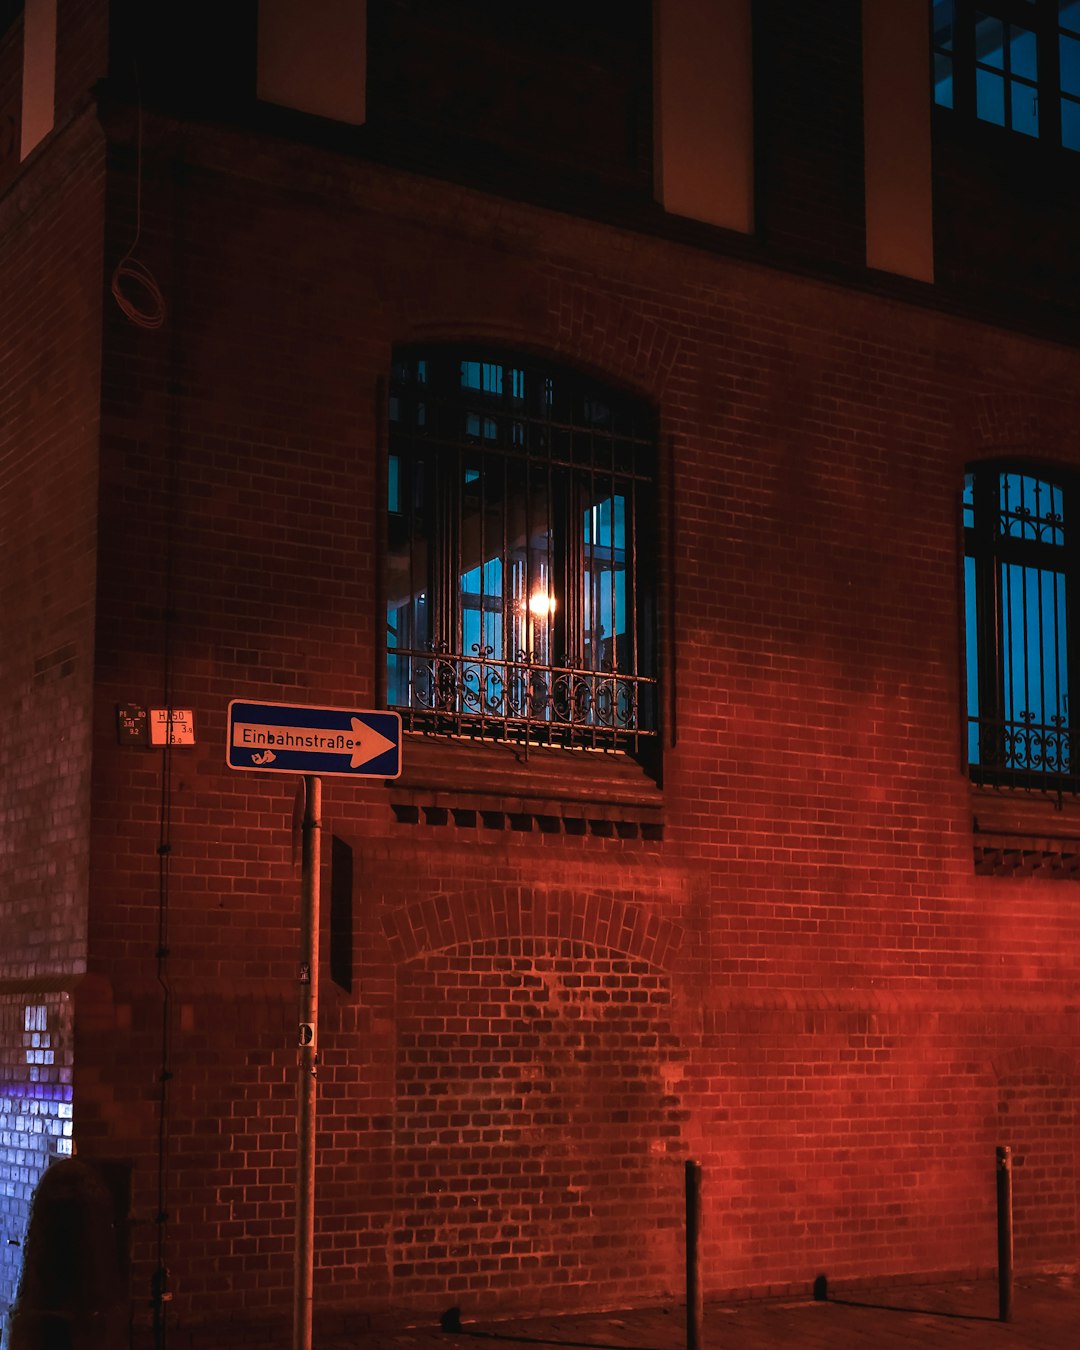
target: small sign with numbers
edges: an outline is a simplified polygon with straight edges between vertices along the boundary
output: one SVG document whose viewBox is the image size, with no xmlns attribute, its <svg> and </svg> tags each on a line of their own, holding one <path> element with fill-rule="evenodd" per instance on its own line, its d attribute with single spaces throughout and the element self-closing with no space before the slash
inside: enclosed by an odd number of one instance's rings
<svg viewBox="0 0 1080 1350">
<path fill-rule="evenodd" d="M 193 710 L 174 709 L 149 709 L 150 744 L 154 746 L 175 745 L 195 745 Z"/>
</svg>

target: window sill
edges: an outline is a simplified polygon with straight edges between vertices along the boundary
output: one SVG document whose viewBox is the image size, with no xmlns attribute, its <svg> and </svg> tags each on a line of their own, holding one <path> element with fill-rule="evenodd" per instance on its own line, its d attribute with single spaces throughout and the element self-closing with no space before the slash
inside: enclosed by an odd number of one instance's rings
<svg viewBox="0 0 1080 1350">
<path fill-rule="evenodd" d="M 622 753 L 515 746 L 406 732 L 403 739 L 401 776 L 388 785 L 391 805 L 399 820 L 410 823 L 476 825 L 499 829 L 656 839 L 663 836 L 663 796 L 657 785 L 634 759 Z"/>
<path fill-rule="evenodd" d="M 1023 790 L 972 786 L 974 864 L 977 875 L 1017 876 L 1036 875 L 1045 879 L 1080 879 L 1080 798 L 1038 794 Z"/>
</svg>

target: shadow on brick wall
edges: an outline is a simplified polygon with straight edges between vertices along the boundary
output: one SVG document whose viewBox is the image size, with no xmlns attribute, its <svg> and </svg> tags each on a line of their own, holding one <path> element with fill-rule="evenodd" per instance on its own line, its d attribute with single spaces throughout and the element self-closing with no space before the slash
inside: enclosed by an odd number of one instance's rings
<svg viewBox="0 0 1080 1350">
<path fill-rule="evenodd" d="M 121 1248 L 126 1241 L 126 1207 L 120 1192 L 126 1189 L 126 1169 L 101 1169 L 75 1158 L 57 1162 L 43 1174 L 32 1200 L 22 1274 L 10 1324 L 9 1350 L 110 1350 L 123 1342 L 126 1328 L 126 1291 Z"/>
</svg>

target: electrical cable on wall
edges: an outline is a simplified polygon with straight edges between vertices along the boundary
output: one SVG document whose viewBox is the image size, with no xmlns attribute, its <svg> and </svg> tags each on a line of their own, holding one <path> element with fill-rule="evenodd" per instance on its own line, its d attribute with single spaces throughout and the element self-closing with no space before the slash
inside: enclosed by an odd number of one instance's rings
<svg viewBox="0 0 1080 1350">
<path fill-rule="evenodd" d="M 156 1259 L 151 1281 L 154 1350 L 165 1350 L 168 1324 L 167 1312 L 172 1296 L 168 1263 L 171 1118 L 170 1087 L 172 1080 L 173 992 L 169 976 L 169 925 L 172 842 L 172 810 L 174 794 L 172 734 L 170 729 L 162 748 L 157 855 L 158 861 L 158 925 L 156 953 L 156 976 L 161 992 L 160 1056 L 158 1110 L 156 1228 Z M 172 710 L 174 700 L 174 636 L 176 620 L 175 559 L 179 486 L 175 437 L 176 417 L 170 415 L 162 427 L 163 469 L 161 487 L 164 509 L 164 568 L 161 620 L 162 697 L 164 708 Z M 182 235 L 179 205 L 181 194 L 176 183 L 171 215 L 176 268 Z M 175 372 L 179 361 L 178 332 L 175 323 L 171 330 L 169 368 Z"/>
<path fill-rule="evenodd" d="M 156 1225 L 156 1260 L 151 1282 L 154 1350 L 165 1350 L 168 1306 L 172 1299 L 168 1267 L 170 1144 L 170 1084 L 172 1080 L 173 992 L 169 978 L 169 922 L 172 843 L 172 809 L 174 793 L 171 725 L 162 748 L 157 855 L 158 861 L 158 926 L 155 956 L 157 980 L 161 993 L 160 1053 L 158 1113 Z M 163 492 L 166 514 L 164 537 L 164 585 L 162 617 L 162 698 L 165 709 L 173 708 L 173 638 L 176 619 L 174 559 L 178 484 L 174 447 L 168 434 Z M 171 363 L 176 367 L 175 327 Z"/>
<path fill-rule="evenodd" d="M 113 270 L 110 285 L 112 294 L 122 313 L 136 326 L 152 330 L 162 327 L 166 317 L 166 304 L 162 293 L 151 271 L 135 254 L 141 236 L 142 216 L 141 211 L 142 187 L 143 113 L 136 72 L 137 108 L 136 162 L 136 227 L 134 237 L 128 249 Z"/>
<path fill-rule="evenodd" d="M 158 927 L 156 957 L 157 980 L 162 992 L 161 1017 L 161 1060 L 159 1072 L 157 1201 L 156 1219 L 157 1239 L 157 1259 L 152 1281 L 155 1350 L 164 1350 L 166 1335 L 165 1305 L 169 1300 L 166 1242 L 168 1219 L 168 1160 L 169 1084 L 172 1078 L 171 1049 L 172 991 L 167 978 L 169 888 L 171 848 L 172 750 L 167 737 L 162 753 L 163 760 L 159 812 L 158 873 Z M 171 707 L 171 689 L 169 619 L 167 614 L 165 646 L 165 707 Z"/>
<path fill-rule="evenodd" d="M 151 1282 L 151 1296 L 155 1350 L 165 1350 L 167 1326 L 166 1310 L 172 1297 L 167 1260 L 170 1121 L 169 1089 L 172 1078 L 172 1025 L 173 997 L 168 975 L 170 878 L 172 848 L 173 752 L 170 726 L 162 751 L 157 854 L 158 862 L 158 929 L 155 955 L 156 976 L 161 992 L 160 1058 L 158 1108 L 156 1236 L 156 1260 Z M 162 617 L 162 697 L 166 710 L 173 707 L 174 546 L 177 484 L 174 456 L 169 454 L 164 486 L 166 505 L 164 598 Z"/>
</svg>

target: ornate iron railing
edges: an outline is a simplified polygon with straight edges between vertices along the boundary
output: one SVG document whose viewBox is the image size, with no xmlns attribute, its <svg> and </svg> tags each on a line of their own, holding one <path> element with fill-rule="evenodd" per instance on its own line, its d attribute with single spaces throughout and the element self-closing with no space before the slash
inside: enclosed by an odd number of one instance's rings
<svg viewBox="0 0 1080 1350">
<path fill-rule="evenodd" d="M 1033 713 L 1024 713 L 1009 721 L 969 718 L 972 745 L 977 747 L 977 760 L 971 766 L 973 778 L 980 782 L 1014 786 L 1042 787 L 1073 792 L 1080 791 L 1080 779 L 1077 775 L 1072 751 L 1075 733 L 1071 732 L 1063 717 L 1054 716 L 1046 724 L 1036 721 Z"/>
<path fill-rule="evenodd" d="M 491 647 L 475 647 L 469 656 L 442 649 L 423 651 L 393 649 L 398 689 L 408 697 L 398 705 L 406 728 L 575 748 L 635 749 L 642 740 L 657 737 L 657 680 L 611 669 L 593 670 L 570 665 L 540 665 L 531 654 L 519 650 L 512 660 L 496 657 Z"/>
</svg>

